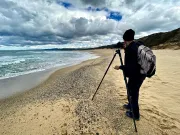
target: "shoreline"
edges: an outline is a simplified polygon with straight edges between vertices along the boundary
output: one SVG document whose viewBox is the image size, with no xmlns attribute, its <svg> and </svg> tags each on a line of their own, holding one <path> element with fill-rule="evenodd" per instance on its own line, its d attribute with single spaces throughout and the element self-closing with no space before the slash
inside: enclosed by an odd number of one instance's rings
<svg viewBox="0 0 180 135">
<path fill-rule="evenodd" d="M 15 96 L 22 93 L 30 90 L 38 86 L 44 82 L 49 79 L 49 77 L 55 73 L 57 71 L 66 68 L 75 66 L 80 64 L 86 61 L 93 60 L 99 58 L 100 56 L 94 53 L 92 52 L 94 51 L 83 51 L 86 52 L 93 53 L 95 58 L 89 59 L 79 62 L 76 63 L 63 66 L 52 67 L 52 68 L 41 71 L 34 72 L 25 74 L 12 77 L 0 79 L 0 85 L 1 89 L 0 100 L 2 100 L 10 97 Z"/>
</svg>

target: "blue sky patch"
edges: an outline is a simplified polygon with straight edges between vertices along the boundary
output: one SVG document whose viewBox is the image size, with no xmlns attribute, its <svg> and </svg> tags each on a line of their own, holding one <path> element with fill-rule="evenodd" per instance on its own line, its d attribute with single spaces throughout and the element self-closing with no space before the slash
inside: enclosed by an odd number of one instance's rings
<svg viewBox="0 0 180 135">
<path fill-rule="evenodd" d="M 109 12 L 109 9 L 104 7 L 105 8 L 99 8 L 89 7 L 84 10 L 93 11 L 104 11 Z"/>
<path fill-rule="evenodd" d="M 119 13 L 121 12 L 118 12 L 110 11 L 109 16 L 107 16 L 107 19 L 113 19 L 117 21 L 120 21 L 122 18 L 121 14 Z"/>
<path fill-rule="evenodd" d="M 108 16 L 105 18 L 110 19 L 112 19 L 118 21 L 120 21 L 122 18 L 122 14 L 121 16 L 120 12 L 112 11 L 105 7 L 103 8 L 99 8 L 91 7 L 91 6 L 85 9 L 86 10 L 90 12 L 95 12 L 104 11 L 108 13 Z M 68 9 L 69 8 L 74 6 L 70 3 L 62 1 L 59 1 L 57 0 L 57 3 Z"/>
<path fill-rule="evenodd" d="M 57 2 L 57 3 L 65 7 L 66 8 L 72 7 L 73 5 L 71 3 L 60 1 Z"/>
<path fill-rule="evenodd" d="M 108 19 L 112 19 L 118 21 L 120 21 L 122 18 L 122 14 L 121 16 L 120 12 L 112 11 L 107 8 L 100 8 L 88 7 L 86 10 L 94 12 L 103 11 L 108 12 L 107 20 Z"/>
</svg>

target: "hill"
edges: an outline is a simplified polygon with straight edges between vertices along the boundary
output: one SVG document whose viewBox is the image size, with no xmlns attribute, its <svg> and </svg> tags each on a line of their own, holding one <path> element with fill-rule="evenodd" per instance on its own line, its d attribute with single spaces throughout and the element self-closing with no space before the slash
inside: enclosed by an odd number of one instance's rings
<svg viewBox="0 0 180 135">
<path fill-rule="evenodd" d="M 141 41 L 147 46 L 154 49 L 180 49 L 180 28 L 167 32 L 164 32 L 156 33 L 149 35 L 145 37 L 139 38 L 141 39 L 136 39 L 136 41 Z M 124 44 L 119 42 L 119 44 L 115 44 L 104 46 L 98 47 L 93 49 L 101 49 L 105 48 L 109 49 L 118 48 L 120 47 L 118 46 Z"/>
<path fill-rule="evenodd" d="M 140 41 L 144 42 L 145 45 L 152 48 L 157 49 L 163 49 L 167 48 L 174 49 L 180 49 L 180 28 L 174 30 L 173 31 L 167 32 L 156 33 L 142 38 L 138 39 L 138 41 Z"/>
</svg>

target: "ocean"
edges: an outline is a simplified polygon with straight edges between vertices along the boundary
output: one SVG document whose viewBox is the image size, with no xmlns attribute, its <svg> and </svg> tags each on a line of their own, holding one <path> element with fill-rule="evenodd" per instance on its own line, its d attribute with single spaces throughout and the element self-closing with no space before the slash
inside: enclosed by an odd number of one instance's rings
<svg viewBox="0 0 180 135">
<path fill-rule="evenodd" d="M 4 51 L 0 50 L 0 79 L 10 78 L 13 77 L 26 74 L 42 71 L 53 68 L 58 67 L 65 67 L 73 65 L 78 64 L 86 60 L 91 59 L 97 58 L 98 56 L 88 52 L 78 51 L 74 51 L 46 50 L 19 50 L 21 51 L 13 50 L 12 51 L 8 50 Z"/>
</svg>

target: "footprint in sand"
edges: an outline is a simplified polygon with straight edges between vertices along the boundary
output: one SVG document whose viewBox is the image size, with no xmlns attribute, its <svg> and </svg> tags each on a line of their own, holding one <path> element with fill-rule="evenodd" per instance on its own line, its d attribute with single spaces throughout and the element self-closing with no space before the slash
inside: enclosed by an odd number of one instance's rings
<svg viewBox="0 0 180 135">
<path fill-rule="evenodd" d="M 62 110 L 63 112 L 68 113 L 70 112 L 70 107 L 68 106 L 64 106 Z"/>
<path fill-rule="evenodd" d="M 168 82 L 160 82 L 163 84 L 168 84 Z"/>
<path fill-rule="evenodd" d="M 173 129 L 178 127 L 174 125 L 173 124 L 169 124 L 165 123 L 166 124 L 162 123 L 161 122 L 160 127 L 163 129 Z"/>
<path fill-rule="evenodd" d="M 161 81 L 160 77 L 156 75 L 153 77 L 153 80 L 157 80 Z"/>
</svg>

